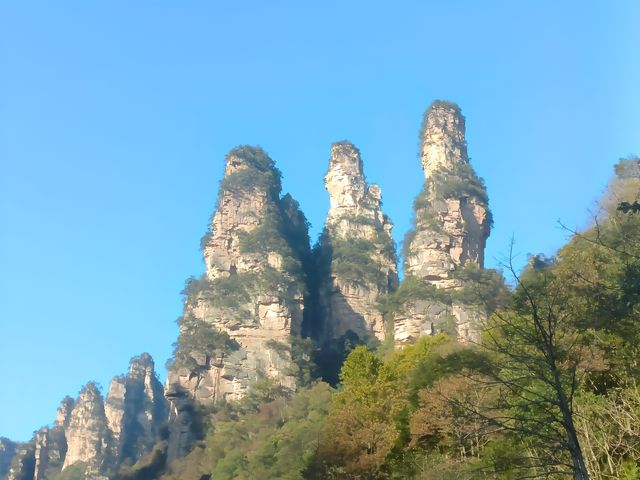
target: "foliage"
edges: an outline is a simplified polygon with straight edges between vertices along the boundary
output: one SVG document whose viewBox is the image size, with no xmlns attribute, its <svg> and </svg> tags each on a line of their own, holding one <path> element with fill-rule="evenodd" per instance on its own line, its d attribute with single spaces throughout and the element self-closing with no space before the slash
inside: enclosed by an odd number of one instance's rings
<svg viewBox="0 0 640 480">
<path fill-rule="evenodd" d="M 355 283 L 374 284 L 378 285 L 385 284 L 386 280 L 386 276 L 379 265 L 372 259 L 372 255 L 377 249 L 376 244 L 368 240 L 355 238 L 342 240 L 343 239 L 331 239 L 332 262 L 331 264 L 333 272 L 342 279 Z"/>
<path fill-rule="evenodd" d="M 488 198 L 483 178 L 477 176 L 469 163 L 459 163 L 451 170 L 443 168 L 434 172 L 430 179 L 430 185 L 436 197 L 440 199 L 459 198 L 468 196 L 475 197 L 485 203 L 488 203 Z"/>
<path fill-rule="evenodd" d="M 378 308 L 385 316 L 389 316 L 395 313 L 401 313 L 410 303 L 422 300 L 429 301 L 433 301 L 447 304 L 451 304 L 451 297 L 449 293 L 417 278 L 409 275 L 404 278 L 398 289 L 393 292 L 381 296 L 379 300 Z"/>
<path fill-rule="evenodd" d="M 321 235 L 317 252 L 321 266 L 327 276 L 333 274 L 345 281 L 364 286 L 376 285 L 383 289 L 388 289 L 388 266 L 385 261 L 396 263 L 397 259 L 395 244 L 392 238 L 381 226 L 376 224 L 375 220 L 362 215 L 343 215 L 326 227 Z M 374 236 L 371 240 L 349 235 L 345 238 L 335 233 L 336 225 L 343 219 L 348 221 L 352 224 L 357 224 L 374 226 Z M 382 256 L 385 260 L 379 260 Z"/>
<path fill-rule="evenodd" d="M 273 161 L 260 147 L 244 146 L 240 146 L 235 148 L 228 153 L 227 159 L 234 157 L 239 159 L 243 162 L 243 167 L 226 176 L 220 183 L 220 191 L 243 192 L 247 192 L 256 189 L 260 189 L 268 192 L 272 197 L 277 198 L 281 188 L 281 173 L 275 166 Z"/>
<path fill-rule="evenodd" d="M 438 347 L 447 343 L 444 337 L 425 337 L 415 344 L 391 355 L 387 360 L 383 361 L 365 346 L 359 346 L 352 350 L 344 364 L 340 374 L 340 389 L 334 396 L 332 406 L 321 436 L 319 453 L 312 478 L 331 478 L 336 475 L 340 478 L 383 478 L 387 473 L 387 463 L 390 457 L 397 458 L 394 450 L 408 438 L 408 409 L 410 409 L 409 386 L 418 366 L 425 359 L 435 354 Z"/>
<path fill-rule="evenodd" d="M 65 468 L 61 473 L 54 476 L 51 480 L 85 480 L 88 467 L 87 463 L 83 462 L 77 462 Z"/>
<path fill-rule="evenodd" d="M 218 356 L 227 354 L 240 348 L 236 341 L 230 338 L 226 332 L 219 331 L 211 325 L 191 315 L 180 316 L 179 323 L 181 331 L 177 341 L 174 344 L 173 358 L 168 368 L 186 368 L 194 372 L 197 372 L 208 367 L 208 360 Z M 199 363 L 194 357 L 194 355 L 202 355 L 206 360 Z"/>
<path fill-rule="evenodd" d="M 503 308 L 509 303 L 510 297 L 510 293 L 505 284 L 504 278 L 501 273 L 496 270 L 479 268 L 475 263 L 469 262 L 465 266 L 454 271 L 452 277 L 463 282 L 463 287 L 455 290 L 450 293 L 452 299 L 466 305 L 479 306 L 489 315 L 499 308 Z"/>
<path fill-rule="evenodd" d="M 305 473 L 313 461 L 317 450 L 317 440 L 323 420 L 327 413 L 331 399 L 330 386 L 320 382 L 301 389 L 293 396 L 289 397 L 268 387 L 258 387 L 252 397 L 243 400 L 237 407 L 219 409 L 214 414 L 217 418 L 200 448 L 189 457 L 190 475 L 176 475 L 163 477 L 167 479 L 183 480 L 200 479 L 204 474 L 216 479 L 239 479 L 274 478 L 292 480 L 305 478 Z M 186 470 L 186 464 L 172 470 Z M 266 395 L 259 395 L 261 391 Z"/>
</svg>

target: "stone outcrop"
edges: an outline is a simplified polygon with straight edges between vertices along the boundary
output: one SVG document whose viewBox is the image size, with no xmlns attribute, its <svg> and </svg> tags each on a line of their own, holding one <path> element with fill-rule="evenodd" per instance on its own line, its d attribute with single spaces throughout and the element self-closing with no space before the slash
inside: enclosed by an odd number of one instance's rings
<svg viewBox="0 0 640 480">
<path fill-rule="evenodd" d="M 125 461 L 135 462 L 150 453 L 154 445 L 161 435 L 160 431 L 165 425 L 168 419 L 168 403 L 164 396 L 163 387 L 156 377 L 154 367 L 154 362 L 149 354 L 145 353 L 138 357 L 134 357 L 130 362 L 129 371 L 126 377 L 116 377 L 111 382 L 105 403 L 105 414 L 112 439 L 112 445 L 116 463 L 120 464 Z"/>
<path fill-rule="evenodd" d="M 191 281 L 186 287 L 185 312 L 180 321 L 180 335 L 165 393 L 173 403 L 171 410 L 172 424 L 189 411 L 184 395 L 202 403 L 224 399 L 233 401 L 242 397 L 250 386 L 262 378 L 269 378 L 286 388 L 295 388 L 290 351 L 291 339 L 300 335 L 302 322 L 304 282 L 302 258 L 309 250 L 306 220 L 290 196 L 280 197 L 280 173 L 263 150 L 252 147 L 238 147 L 227 155 L 225 173 L 219 189 L 218 204 L 207 235 L 202 241 L 206 272 L 201 279 Z"/>
<path fill-rule="evenodd" d="M 383 316 L 376 306 L 380 296 L 396 288 L 398 282 L 395 246 L 391 235 L 392 223 L 381 211 L 381 189 L 376 185 L 366 183 L 360 152 L 350 142 L 339 142 L 332 145 L 329 169 L 325 177 L 325 186 L 329 194 L 330 204 L 325 230 L 320 241 L 319 270 L 323 273 L 320 285 L 320 297 L 324 327 L 323 336 L 325 340 L 337 339 L 350 331 L 362 339 L 374 337 L 384 341 L 386 332 Z"/>
<path fill-rule="evenodd" d="M 34 478 L 35 452 L 35 448 L 33 443 L 18 444 L 6 476 L 6 480 L 29 480 Z"/>
<path fill-rule="evenodd" d="M 491 220 L 486 191 L 482 180 L 476 176 L 469 162 L 465 137 L 465 121 L 458 106 L 447 102 L 438 101 L 433 103 L 426 113 L 421 133 L 421 162 L 425 177 L 424 189 L 414 203 L 415 216 L 414 227 L 405 239 L 404 266 L 405 276 L 410 276 L 446 291 L 454 291 L 464 288 L 465 284 L 456 273 L 472 264 L 483 269 L 485 244 L 490 232 Z M 423 298 L 417 298 L 405 305 L 401 313 L 396 313 L 394 320 L 394 335 L 397 345 L 412 341 L 421 336 L 446 331 L 457 336 L 460 341 L 471 341 L 477 339 L 480 326 L 486 314 L 479 308 L 463 304 L 455 300 L 446 301 L 439 295 L 427 295 Z"/>
<path fill-rule="evenodd" d="M 34 454 L 35 458 L 33 480 L 46 480 L 52 476 L 52 473 L 58 472 L 62 469 L 67 449 L 67 443 L 63 426 L 55 426 L 52 428 L 45 427 L 36 432 L 34 444 L 35 448 Z"/>
<path fill-rule="evenodd" d="M 19 444 L 8 439 L 0 436 L 0 478 L 5 478 L 5 476 L 8 472 L 12 462 L 19 448 Z"/>
<path fill-rule="evenodd" d="M 112 459 L 112 441 L 104 409 L 104 400 L 96 383 L 88 383 L 82 390 L 71 412 L 65 434 L 67 445 L 67 452 L 64 460 L 63 469 L 78 462 L 86 463 L 96 471 L 103 471 Z"/>
</svg>

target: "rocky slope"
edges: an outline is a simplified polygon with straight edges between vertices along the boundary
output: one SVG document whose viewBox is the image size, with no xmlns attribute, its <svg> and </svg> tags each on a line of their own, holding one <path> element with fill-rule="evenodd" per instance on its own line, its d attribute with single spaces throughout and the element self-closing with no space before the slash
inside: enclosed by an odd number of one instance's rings
<svg viewBox="0 0 640 480">
<path fill-rule="evenodd" d="M 330 207 L 319 247 L 319 267 L 323 274 L 320 287 L 320 296 L 325 340 L 337 339 L 350 331 L 362 339 L 374 337 L 384 341 L 386 333 L 383 317 L 376 305 L 380 296 L 396 288 L 398 282 L 396 253 L 391 231 L 393 225 L 388 217 L 381 212 L 381 189 L 376 185 L 366 183 L 360 152 L 349 142 L 339 142 L 332 145 L 329 169 L 325 177 L 325 186 L 330 196 Z"/>
<path fill-rule="evenodd" d="M 426 284 L 447 291 L 454 291 L 465 287 L 465 283 L 457 273 L 471 264 L 483 269 L 485 244 L 489 235 L 492 220 L 488 205 L 488 199 L 483 182 L 474 172 L 469 162 L 465 137 L 465 120 L 458 106 L 448 102 L 433 102 L 426 114 L 421 132 L 421 163 L 425 178 L 424 188 L 414 203 L 414 227 L 405 238 L 404 276 L 418 279 Z M 444 331 L 457 336 L 460 341 L 476 341 L 480 325 L 485 315 L 481 309 L 450 300 L 428 289 L 423 292 L 423 298 L 415 297 L 394 315 L 394 336 L 397 344 L 409 342 L 421 336 Z"/>
</svg>

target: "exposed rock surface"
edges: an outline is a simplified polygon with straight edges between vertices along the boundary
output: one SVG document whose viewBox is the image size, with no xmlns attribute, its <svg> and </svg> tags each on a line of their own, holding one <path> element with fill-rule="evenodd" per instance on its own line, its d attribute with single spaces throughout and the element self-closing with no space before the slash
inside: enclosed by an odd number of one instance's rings
<svg viewBox="0 0 640 480">
<path fill-rule="evenodd" d="M 182 398 L 181 392 L 187 392 L 195 401 L 207 403 L 222 399 L 236 400 L 242 397 L 250 386 L 261 378 L 269 378 L 290 389 L 295 386 L 290 355 L 285 351 L 290 347 L 291 339 L 300 335 L 303 309 L 304 277 L 300 258 L 309 250 L 306 220 L 290 196 L 280 197 L 280 173 L 263 150 L 252 147 L 239 147 L 227 154 L 224 178 L 220 185 L 217 209 L 213 216 L 209 232 L 202 241 L 206 272 L 202 279 L 191 281 L 186 288 L 185 312 L 180 322 L 181 332 L 173 366 L 169 374 L 167 392 L 168 398 Z M 184 406 L 173 405 L 171 414 L 177 417 Z M 207 336 L 196 332 L 207 332 L 211 340 L 206 346 L 201 340 Z"/>
<path fill-rule="evenodd" d="M 324 273 L 320 286 L 320 298 L 324 323 L 323 335 L 326 340 L 337 339 L 351 330 L 362 339 L 374 337 L 384 341 L 386 332 L 383 316 L 376 307 L 378 298 L 396 287 L 398 282 L 396 253 L 393 239 L 391 235 L 392 223 L 381 211 L 381 190 L 376 184 L 367 184 L 359 151 L 350 142 L 339 142 L 332 145 L 329 169 L 325 177 L 325 186 L 330 196 L 330 206 L 325 229 L 320 242 L 320 270 Z"/>
<path fill-rule="evenodd" d="M 45 427 L 36 432 L 35 439 L 35 449 L 34 453 L 35 459 L 33 480 L 46 480 L 51 477 L 52 473 L 59 472 L 62 468 L 67 449 L 67 444 L 63 426 L 55 426 L 52 428 Z"/>
<path fill-rule="evenodd" d="M 0 478 L 4 478 L 8 472 L 11 465 L 11 463 L 17 452 L 20 445 L 4 437 L 0 437 Z"/>
<path fill-rule="evenodd" d="M 464 287 L 464 282 L 458 278 L 455 273 L 471 263 L 483 269 L 485 244 L 490 232 L 491 219 L 485 187 L 481 179 L 477 177 L 469 162 L 465 137 L 465 120 L 456 104 L 439 101 L 433 103 L 426 113 L 421 133 L 421 162 L 425 177 L 424 189 L 414 202 L 415 218 L 414 228 L 405 239 L 405 255 L 404 268 L 405 276 L 411 276 L 440 289 L 455 290 Z M 396 314 L 394 318 L 394 336 L 397 344 L 409 342 L 421 336 L 449 330 L 463 342 L 477 339 L 480 325 L 485 315 L 480 309 L 466 306 L 457 301 L 447 302 L 437 299 L 416 299 L 406 304 L 402 314 Z"/>
<path fill-rule="evenodd" d="M 138 357 L 134 357 L 130 363 L 128 375 L 124 377 L 117 377 L 112 380 L 105 402 L 105 414 L 112 439 L 113 452 L 117 463 L 121 463 L 127 460 L 134 462 L 151 452 L 154 444 L 160 437 L 160 430 L 166 424 L 168 417 L 168 403 L 165 399 L 162 386 L 156 377 L 154 367 L 154 362 L 149 354 L 145 353 Z"/>
<path fill-rule="evenodd" d="M 70 414 L 69 422 L 65 432 L 67 444 L 67 453 L 64 460 L 63 469 L 78 462 L 83 462 L 88 464 L 98 471 L 102 471 L 112 459 L 112 440 L 110 432 L 107 426 L 107 421 L 104 409 L 104 402 L 98 387 L 95 383 L 89 383 L 82 390 Z"/>
</svg>

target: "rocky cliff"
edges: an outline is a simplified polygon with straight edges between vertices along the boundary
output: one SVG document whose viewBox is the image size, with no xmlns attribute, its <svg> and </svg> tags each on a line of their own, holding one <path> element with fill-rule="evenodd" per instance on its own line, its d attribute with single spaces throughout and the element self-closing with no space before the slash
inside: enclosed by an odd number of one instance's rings
<svg viewBox="0 0 640 480">
<path fill-rule="evenodd" d="M 320 285 L 320 297 L 323 321 L 323 336 L 325 340 L 337 339 L 350 331 L 362 339 L 373 337 L 384 340 L 387 333 L 382 314 L 376 307 L 380 295 L 385 294 L 398 286 L 397 261 L 394 242 L 391 234 L 392 222 L 381 210 L 381 189 L 376 185 L 366 183 L 360 151 L 348 142 L 339 142 L 332 145 L 329 169 L 325 177 L 325 186 L 330 196 L 330 205 L 325 228 L 319 243 L 319 269 L 322 273 Z"/>
<path fill-rule="evenodd" d="M 118 465 L 125 462 L 134 463 L 151 452 L 154 445 L 163 435 L 162 430 L 166 425 L 168 414 L 168 404 L 164 396 L 163 386 L 158 380 L 155 373 L 154 362 L 149 354 L 144 353 L 138 357 L 134 357 L 130 362 L 128 375 L 114 378 L 111 383 L 106 397 L 104 409 L 108 428 L 112 438 L 113 454 Z"/>
<path fill-rule="evenodd" d="M 281 197 L 280 173 L 263 150 L 252 147 L 239 147 L 227 154 L 224 178 L 220 185 L 217 208 L 212 218 L 209 232 L 202 241 L 206 272 L 203 278 L 190 280 L 185 291 L 185 310 L 180 322 L 180 336 L 168 382 L 167 395 L 176 400 L 185 394 L 201 403 L 219 400 L 236 400 L 242 397 L 250 386 L 261 378 L 269 378 L 289 389 L 295 385 L 290 352 L 291 339 L 300 335 L 301 330 L 305 285 L 301 257 L 309 250 L 306 221 L 290 196 Z M 171 414 L 178 416 L 178 405 Z"/>
<path fill-rule="evenodd" d="M 270 157 L 260 148 L 246 146 L 234 149 L 227 154 L 224 177 L 220 184 L 217 207 L 202 245 L 206 271 L 200 279 L 191 279 L 186 283 L 184 315 L 179 319 L 180 332 L 167 382 L 166 394 L 171 403 L 170 420 L 171 428 L 170 457 L 175 458 L 185 453 L 194 439 L 193 418 L 194 403 L 209 403 L 221 400 L 234 401 L 243 397 L 251 386 L 262 379 L 269 379 L 289 389 L 295 388 L 295 365 L 292 358 L 292 345 L 301 333 L 306 286 L 303 261 L 309 253 L 307 223 L 296 202 L 288 195 L 281 197 L 281 174 Z"/>
<path fill-rule="evenodd" d="M 425 179 L 423 190 L 414 202 L 414 227 L 405 237 L 404 248 L 404 274 L 443 291 L 425 289 L 394 314 L 394 336 L 397 344 L 413 341 L 420 336 L 444 331 L 457 336 L 460 341 L 471 341 L 477 339 L 480 325 L 485 315 L 482 308 L 463 304 L 442 293 L 446 291 L 452 293 L 465 287 L 465 282 L 460 272 L 466 267 L 476 266 L 482 270 L 484 262 L 484 250 L 492 222 L 484 183 L 474 172 L 469 162 L 465 137 L 465 120 L 458 106 L 449 102 L 437 101 L 432 104 L 426 113 L 420 135 L 421 149 L 420 157 Z"/>
</svg>

